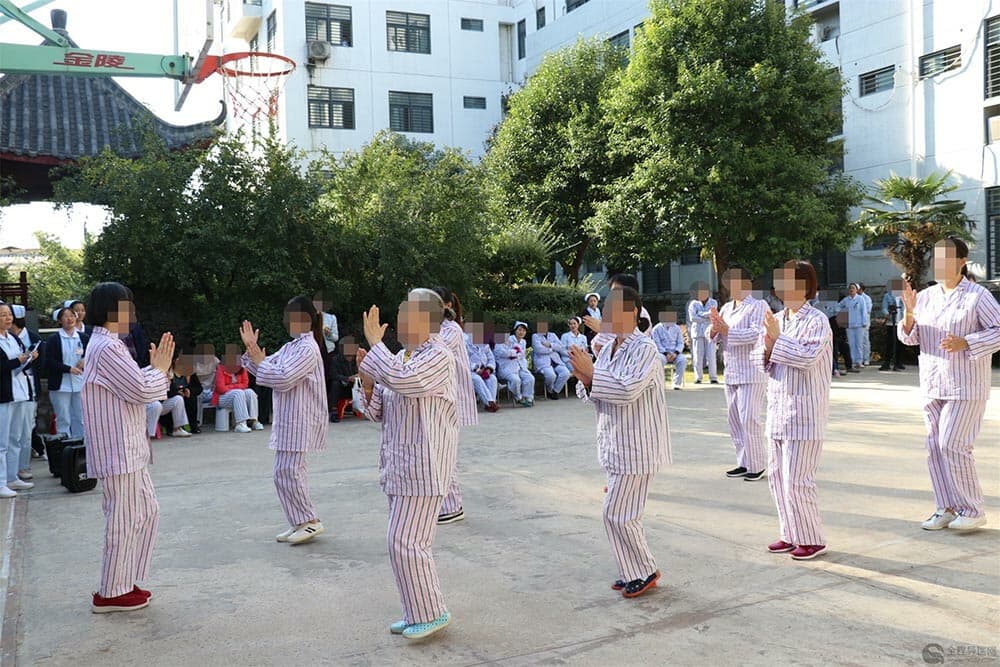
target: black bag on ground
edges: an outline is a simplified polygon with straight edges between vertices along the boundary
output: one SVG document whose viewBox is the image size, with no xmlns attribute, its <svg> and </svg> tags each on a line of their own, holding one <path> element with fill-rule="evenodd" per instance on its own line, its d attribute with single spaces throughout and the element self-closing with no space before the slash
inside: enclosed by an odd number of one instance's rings
<svg viewBox="0 0 1000 667">
<path fill-rule="evenodd" d="M 61 483 L 72 493 L 89 491 L 95 488 L 98 480 L 87 477 L 86 462 L 86 449 L 81 439 L 67 441 L 63 448 L 61 458 Z"/>
<path fill-rule="evenodd" d="M 42 436 L 45 443 L 45 450 L 48 462 L 50 473 L 57 478 L 61 475 L 62 452 L 67 442 L 75 442 L 82 444 L 82 439 L 78 438 L 70 441 L 65 434 L 57 434 L 55 435 L 46 435 Z"/>
</svg>

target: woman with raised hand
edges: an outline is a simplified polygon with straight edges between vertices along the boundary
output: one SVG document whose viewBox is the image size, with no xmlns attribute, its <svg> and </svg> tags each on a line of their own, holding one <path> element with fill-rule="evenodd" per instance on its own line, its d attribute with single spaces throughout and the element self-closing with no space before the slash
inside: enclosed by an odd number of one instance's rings
<svg viewBox="0 0 1000 667">
<path fill-rule="evenodd" d="M 325 531 L 309 495 L 306 453 L 325 450 L 328 420 L 326 386 L 322 355 L 324 348 L 322 314 L 316 310 L 312 300 L 304 296 L 296 296 L 287 303 L 284 310 L 285 325 L 292 339 L 269 357 L 258 343 L 259 331 L 248 321 L 243 322 L 240 335 L 246 349 L 241 362 L 256 378 L 257 384 L 272 388 L 274 397 L 274 420 L 268 447 L 275 452 L 273 478 L 279 500 L 290 526 L 276 537 L 277 541 L 298 544 L 311 540 Z"/>
<path fill-rule="evenodd" d="M 92 610 L 96 613 L 129 611 L 146 607 L 153 595 L 136 584 L 147 579 L 158 525 L 159 509 L 148 467 L 152 457 L 151 445 L 146 433 L 146 407 L 150 402 L 165 399 L 169 385 L 168 372 L 173 359 L 174 343 L 171 333 L 163 333 L 159 345 L 150 344 L 150 366 L 139 369 L 123 341 L 135 319 L 133 296 L 128 288 L 115 281 L 95 285 L 88 299 L 86 319 L 91 330 L 83 374 L 82 403 L 88 477 L 101 479 L 105 522 L 104 547 L 100 589 L 93 594 Z"/>
<path fill-rule="evenodd" d="M 766 433 L 769 439 L 769 486 L 777 508 L 780 539 L 766 548 L 772 553 L 789 553 L 794 560 L 809 560 L 825 552 L 826 548 L 819 511 L 815 480 L 828 419 L 832 358 L 832 333 L 827 315 L 807 302 L 817 294 L 816 271 L 808 261 L 791 260 L 775 272 L 775 286 L 785 307 L 778 314 L 765 313 L 762 331 L 752 355 L 753 363 L 767 375 L 767 406 Z"/>
<path fill-rule="evenodd" d="M 599 460 L 606 472 L 608 481 L 603 513 L 606 530 L 618 568 L 619 577 L 611 586 L 628 598 L 637 597 L 657 585 L 660 574 L 646 540 L 642 519 L 649 486 L 656 472 L 671 460 L 671 448 L 662 363 L 655 342 L 639 329 L 642 307 L 640 296 L 630 287 L 615 287 L 605 302 L 602 321 L 611 337 L 603 344 L 594 362 L 586 350 L 573 346 L 569 351 L 575 375 L 578 379 L 577 393 L 580 398 L 593 404 L 597 413 L 597 437 Z"/>
<path fill-rule="evenodd" d="M 906 312 L 898 326 L 898 338 L 904 345 L 920 345 L 919 376 L 924 399 L 923 410 L 927 433 L 926 443 L 928 465 L 937 509 L 921 526 L 926 530 L 974 530 L 986 524 L 982 493 L 973 452 L 973 445 L 982 426 L 991 383 L 990 356 L 1000 349 L 1000 305 L 989 291 L 967 279 L 968 245 L 958 238 L 939 241 L 934 248 L 934 268 L 936 284 L 917 293 L 907 281 L 901 295 Z"/>
<path fill-rule="evenodd" d="M 441 505 L 450 485 L 456 461 L 459 423 L 456 389 L 458 382 L 455 358 L 436 331 L 445 317 L 445 305 L 435 291 L 415 288 L 398 308 L 397 335 L 404 349 L 393 355 L 382 341 L 387 325 L 380 324 L 377 305 L 364 314 L 364 332 L 371 351 L 358 350 L 359 369 L 364 387 L 361 409 L 369 420 L 382 423 L 379 474 L 380 484 L 389 501 L 388 551 L 402 606 L 403 619 L 390 625 L 390 632 L 412 639 L 423 638 L 444 628 L 451 620 L 441 592 L 432 551 Z"/>
</svg>

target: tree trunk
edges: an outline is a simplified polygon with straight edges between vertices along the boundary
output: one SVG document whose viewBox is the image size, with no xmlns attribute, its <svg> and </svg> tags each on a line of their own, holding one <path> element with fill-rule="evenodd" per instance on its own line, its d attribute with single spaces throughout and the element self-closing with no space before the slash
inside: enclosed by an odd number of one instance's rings
<svg viewBox="0 0 1000 667">
<path fill-rule="evenodd" d="M 572 260 L 568 265 L 563 263 L 563 269 L 570 284 L 574 285 L 578 284 L 580 269 L 583 263 L 584 256 L 590 244 L 590 238 L 584 238 L 577 248 Z"/>
<path fill-rule="evenodd" d="M 714 246 L 714 267 L 718 277 L 719 285 L 719 301 L 720 305 L 726 303 L 729 299 L 728 287 L 723 282 L 722 277 L 725 271 L 728 267 L 729 257 L 728 245 L 723 241 L 717 241 Z"/>
</svg>

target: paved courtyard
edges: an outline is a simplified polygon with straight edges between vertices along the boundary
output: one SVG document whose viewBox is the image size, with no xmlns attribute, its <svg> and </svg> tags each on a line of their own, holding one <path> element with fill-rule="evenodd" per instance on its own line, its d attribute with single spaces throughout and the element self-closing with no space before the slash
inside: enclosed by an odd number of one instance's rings
<svg viewBox="0 0 1000 667">
<path fill-rule="evenodd" d="M 833 383 L 831 420 L 817 484 L 830 552 L 814 562 L 797 563 L 763 549 L 778 533 L 766 482 L 747 483 L 722 476 L 733 463 L 722 387 L 705 385 L 667 394 L 676 462 L 659 475 L 651 488 L 645 526 L 664 578 L 655 592 L 631 602 L 608 589 L 615 573 L 600 517 L 604 478 L 596 460 L 593 409 L 574 399 L 481 415 L 481 426 L 462 433 L 459 464 L 468 519 L 438 530 L 436 559 L 453 624 L 428 641 L 413 643 L 389 634 L 386 626 L 400 614 L 384 543 L 387 504 L 377 485 L 378 426 L 354 419 L 330 427 L 328 451 L 311 457 L 311 490 L 328 532 L 313 542 L 293 548 L 273 540 L 285 523 L 271 483 L 267 432 L 242 435 L 207 432 L 195 438 L 157 441 L 152 472 L 162 510 L 148 610 L 95 616 L 88 607 L 99 573 L 102 523 L 100 490 L 71 496 L 35 461 L 37 488 L 1 505 L 3 612 L 2 663 L 24 665 L 144 664 L 149 665 L 534 665 L 922 664 L 927 661 L 1000 661 L 1000 390 L 995 389 L 976 451 L 990 519 L 987 529 L 972 534 L 926 533 L 918 525 L 934 509 L 923 451 L 923 430 L 915 367 L 902 374 L 871 370 Z"/>
</svg>

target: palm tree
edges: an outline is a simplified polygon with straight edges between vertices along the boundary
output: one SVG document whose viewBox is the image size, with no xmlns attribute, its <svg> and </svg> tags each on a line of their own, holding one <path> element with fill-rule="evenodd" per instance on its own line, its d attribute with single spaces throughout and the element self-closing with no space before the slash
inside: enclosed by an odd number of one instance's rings
<svg viewBox="0 0 1000 667">
<path fill-rule="evenodd" d="M 908 280 L 916 287 L 921 287 L 935 243 L 950 236 L 971 240 L 970 230 L 975 226 L 973 220 L 964 213 L 965 201 L 941 198 L 958 188 L 956 184 L 948 184 L 952 171 L 942 174 L 933 173 L 924 178 L 903 177 L 892 173 L 888 178 L 874 181 L 876 196 L 866 196 L 859 221 L 866 228 L 865 241 L 889 238 L 884 251 L 903 271 Z"/>
</svg>

